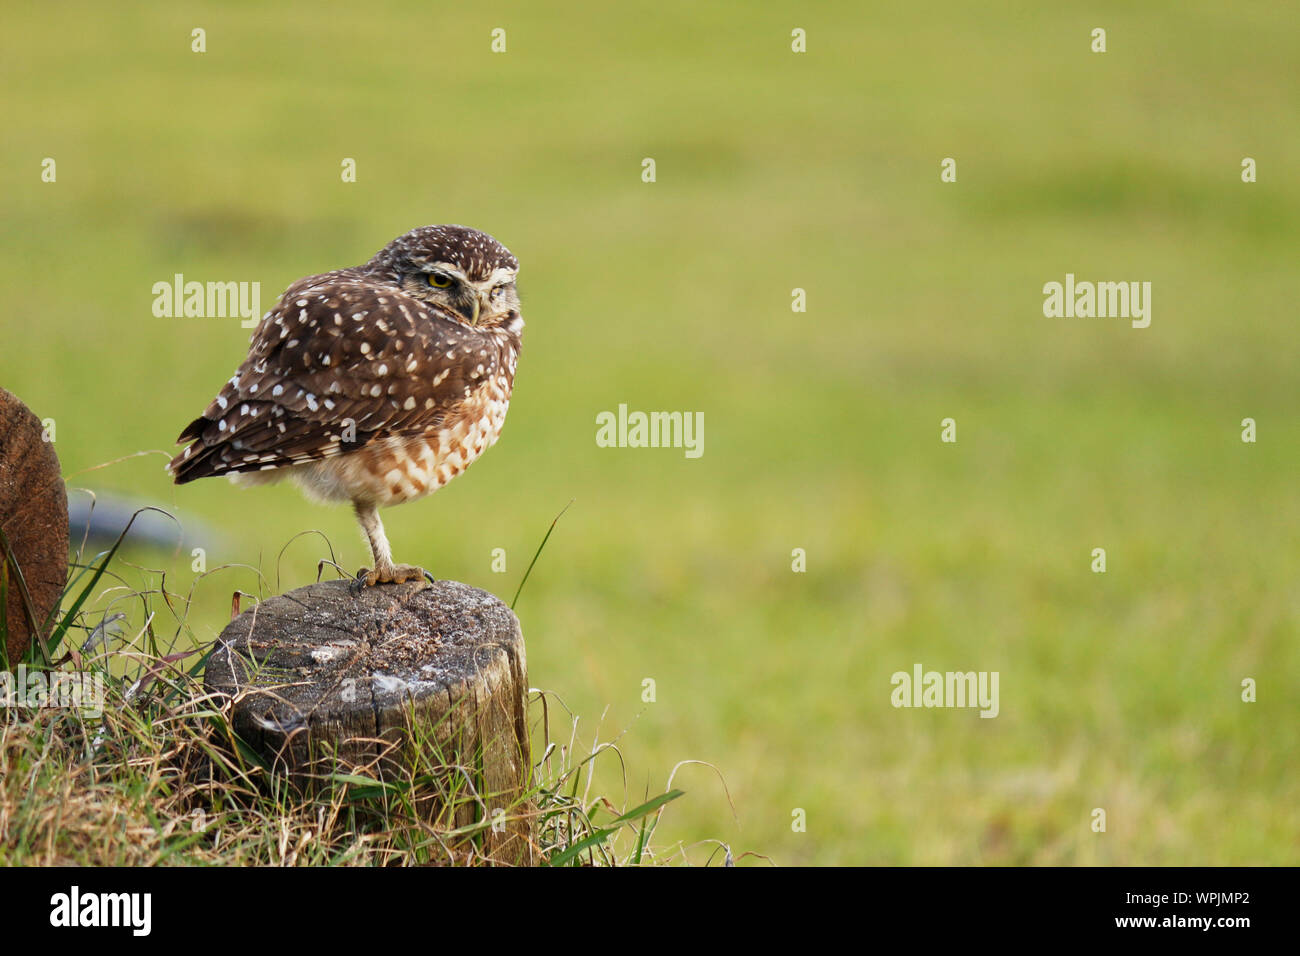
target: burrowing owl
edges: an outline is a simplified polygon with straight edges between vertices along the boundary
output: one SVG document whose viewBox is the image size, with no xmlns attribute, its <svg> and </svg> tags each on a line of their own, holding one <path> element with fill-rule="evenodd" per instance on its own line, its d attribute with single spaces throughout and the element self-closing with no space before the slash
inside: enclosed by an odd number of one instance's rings
<svg viewBox="0 0 1300 956">
<path fill-rule="evenodd" d="M 428 495 L 458 475 L 498 439 L 509 404 L 524 323 L 516 288 L 517 259 L 492 236 L 460 225 L 420 227 L 392 241 L 366 264 L 301 279 L 291 285 L 255 330 L 247 358 L 203 413 L 183 430 L 178 442 L 193 442 L 168 465 L 178 484 L 220 473 L 251 484 L 292 477 L 312 498 L 351 502 L 371 548 L 374 565 L 363 578 L 366 585 L 415 579 L 425 574 L 422 568 L 395 564 L 377 509 Z"/>
</svg>

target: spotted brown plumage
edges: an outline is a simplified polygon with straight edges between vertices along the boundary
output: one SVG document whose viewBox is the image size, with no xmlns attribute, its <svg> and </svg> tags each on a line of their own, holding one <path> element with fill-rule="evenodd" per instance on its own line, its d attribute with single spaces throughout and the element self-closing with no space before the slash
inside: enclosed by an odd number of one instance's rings
<svg viewBox="0 0 1300 956">
<path fill-rule="evenodd" d="M 325 501 L 350 501 L 368 538 L 375 564 L 365 578 L 367 584 L 410 579 L 425 574 L 421 568 L 395 565 L 376 510 L 429 494 L 462 472 L 498 438 L 508 408 L 523 327 L 515 281 L 519 262 L 491 236 L 462 226 L 428 226 L 398 237 L 364 265 L 308 277 L 293 283 L 255 329 L 247 358 L 201 415 L 187 426 L 177 441 L 190 443 L 168 466 L 178 484 L 221 473 L 253 483 L 291 477 L 312 496 Z"/>
</svg>

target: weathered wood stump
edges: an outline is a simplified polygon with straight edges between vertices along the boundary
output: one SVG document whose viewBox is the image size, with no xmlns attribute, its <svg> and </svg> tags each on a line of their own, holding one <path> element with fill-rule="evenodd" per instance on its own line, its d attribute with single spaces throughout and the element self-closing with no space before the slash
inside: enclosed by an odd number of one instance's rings
<svg viewBox="0 0 1300 956">
<path fill-rule="evenodd" d="M 5 593 L 4 641 L 11 666 L 16 665 L 36 635 L 47 636 L 53 613 L 58 607 L 68 578 L 68 504 L 60 464 L 52 442 L 46 440 L 42 423 L 18 398 L 0 387 L 0 533 L 0 582 Z"/>
<path fill-rule="evenodd" d="M 489 821 L 476 838 L 490 860 L 509 864 L 531 862 L 530 826 L 522 800 L 531 764 L 526 711 L 527 679 L 525 650 L 519 623 L 508 607 L 488 592 L 453 581 L 419 582 L 363 588 L 347 580 L 306 586 L 265 601 L 241 614 L 224 629 L 205 669 L 205 688 L 234 697 L 232 724 L 238 734 L 311 792 L 328 785 L 332 774 L 365 774 L 409 790 L 420 814 L 444 830 Z"/>
</svg>

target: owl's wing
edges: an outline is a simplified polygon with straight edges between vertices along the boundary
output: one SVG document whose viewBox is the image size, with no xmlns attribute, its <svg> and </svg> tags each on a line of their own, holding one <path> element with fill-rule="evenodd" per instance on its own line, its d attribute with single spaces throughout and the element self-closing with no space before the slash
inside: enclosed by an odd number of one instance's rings
<svg viewBox="0 0 1300 956">
<path fill-rule="evenodd" d="M 438 423 L 478 385 L 495 354 L 476 332 L 393 286 L 382 286 L 349 270 L 303 279 L 290 287 L 255 331 L 248 357 L 201 416 L 188 425 L 177 440 L 190 443 L 168 466 L 178 484 L 211 475 L 266 470 L 330 458 L 361 447 L 377 435 L 417 434 Z"/>
</svg>

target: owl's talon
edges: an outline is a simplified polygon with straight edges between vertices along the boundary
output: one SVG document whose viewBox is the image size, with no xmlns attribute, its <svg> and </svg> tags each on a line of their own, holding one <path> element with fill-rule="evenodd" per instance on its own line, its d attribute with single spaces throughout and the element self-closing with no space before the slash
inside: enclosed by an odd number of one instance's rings
<svg viewBox="0 0 1300 956">
<path fill-rule="evenodd" d="M 420 567 L 408 565 L 389 565 L 368 570 L 362 569 L 357 576 L 363 587 L 371 587 L 378 584 L 397 583 L 426 579 L 432 584 L 435 580 L 431 573 Z"/>
</svg>

